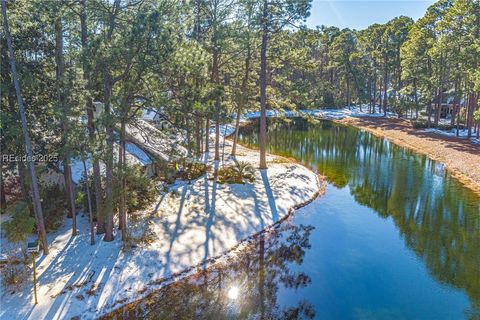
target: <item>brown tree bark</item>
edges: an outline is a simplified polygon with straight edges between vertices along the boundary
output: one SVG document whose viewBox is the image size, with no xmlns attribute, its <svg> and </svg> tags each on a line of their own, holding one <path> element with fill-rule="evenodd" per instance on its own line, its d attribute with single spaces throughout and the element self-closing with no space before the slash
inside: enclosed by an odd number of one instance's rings
<svg viewBox="0 0 480 320">
<path fill-rule="evenodd" d="M 102 213 L 102 196 L 100 168 L 98 159 L 95 154 L 94 150 L 90 150 L 92 154 L 93 170 L 93 181 L 94 185 L 95 201 L 97 224 L 97 234 L 103 234 L 105 231 L 105 221 L 104 216 Z M 95 142 L 95 136 L 94 109 L 93 102 L 91 96 L 87 94 L 86 102 L 87 124 L 89 135 L 89 141 L 92 149 Z M 81 40 L 82 50 L 87 50 L 88 36 L 86 6 L 86 0 L 81 0 L 80 25 L 81 23 Z M 83 77 L 86 84 L 86 89 L 88 93 L 92 88 L 90 73 L 89 67 L 86 54 L 84 54 L 82 59 Z"/>
<path fill-rule="evenodd" d="M 106 141 L 105 180 L 105 203 L 104 207 L 105 217 L 105 232 L 104 241 L 113 241 L 114 238 L 113 233 L 113 143 L 114 145 L 113 126 L 111 116 L 111 98 L 112 84 L 110 72 L 104 68 L 104 96 L 106 124 L 105 126 L 106 134 Z"/>
<path fill-rule="evenodd" d="M 262 23 L 262 42 L 261 46 L 260 69 L 260 117 L 259 136 L 260 158 L 259 165 L 260 169 L 267 169 L 266 156 L 266 89 L 267 83 L 266 74 L 267 64 L 267 60 L 268 30 L 268 0 L 263 0 Z"/>
<path fill-rule="evenodd" d="M 220 97 L 217 92 L 217 96 L 215 99 L 215 151 L 214 160 L 220 160 L 220 152 L 219 148 L 220 140 L 219 114 L 220 112 Z M 216 39 L 214 43 L 213 58 L 213 62 L 212 77 L 216 85 L 219 86 L 219 77 L 218 54 L 218 50 L 216 47 Z"/>
<path fill-rule="evenodd" d="M 119 197 L 119 229 L 121 230 L 122 240 L 125 241 L 127 240 L 126 215 L 126 208 L 125 189 L 126 185 L 125 180 L 126 156 L 125 147 L 125 134 L 126 126 L 125 121 L 123 118 L 121 121 L 120 136 L 119 146 L 118 165 L 118 175 Z"/>
<path fill-rule="evenodd" d="M 69 208 L 69 212 L 68 216 L 72 218 L 72 236 L 77 235 L 76 213 L 75 198 L 74 194 L 71 169 L 70 164 L 70 152 L 68 144 L 69 124 L 68 116 L 69 112 L 68 104 L 65 103 L 64 85 L 64 68 L 63 45 L 63 28 L 61 19 L 59 16 L 55 22 L 55 32 L 56 36 L 55 41 L 56 46 L 55 50 L 57 93 L 57 100 L 58 106 L 62 111 L 62 128 L 63 132 L 62 141 L 64 151 L 63 160 L 63 169 L 66 195 Z"/>
<path fill-rule="evenodd" d="M 195 152 L 196 156 L 199 156 L 201 152 L 201 125 L 200 118 L 197 116 L 195 116 L 194 132 L 195 136 Z"/>
<path fill-rule="evenodd" d="M 31 177 L 32 198 L 36 220 L 37 228 L 39 236 L 39 240 L 45 255 L 49 254 L 48 244 L 46 236 L 46 232 L 44 223 L 43 212 L 41 205 L 39 188 L 33 161 L 33 151 L 28 129 L 24 105 L 20 90 L 20 87 L 17 75 L 12 42 L 8 21 L 6 6 L 6 0 L 1 0 L 2 11 L 4 24 L 4 31 L 7 42 L 7 46 L 9 51 L 9 60 L 16 94 L 18 103 L 26 151 L 28 159 L 28 165 Z"/>
<path fill-rule="evenodd" d="M 250 38 L 248 35 L 247 40 L 247 49 L 245 61 L 245 71 L 244 76 L 242 81 L 241 92 L 241 96 L 237 110 L 235 125 L 235 130 L 233 140 L 233 144 L 231 153 L 232 157 L 236 155 L 236 151 L 238 140 L 239 127 L 241 114 L 243 111 L 248 100 L 248 84 L 250 72 L 251 50 L 250 42 Z"/>
<path fill-rule="evenodd" d="M 470 93 L 469 102 L 467 112 L 467 134 L 468 138 L 471 138 L 472 134 L 472 129 L 474 121 L 473 117 L 474 111 L 476 108 L 476 102 L 477 98 L 475 93 L 471 92 L 473 93 Z"/>
<path fill-rule="evenodd" d="M 210 119 L 208 115 L 207 115 L 205 123 L 205 127 L 206 131 L 205 134 L 205 149 L 204 149 L 207 154 L 209 151 L 209 144 L 210 140 L 209 137 L 210 123 Z"/>
<path fill-rule="evenodd" d="M 388 66 L 388 59 L 386 54 L 384 60 L 385 58 L 384 64 L 385 62 L 384 71 L 384 79 L 383 88 L 383 108 L 384 116 L 386 116 L 388 104 L 388 98 L 387 94 L 388 84 L 388 69 L 387 64 Z"/>
<path fill-rule="evenodd" d="M 419 110 L 418 95 L 417 88 L 416 79 L 415 77 L 413 81 L 414 87 L 414 92 L 415 110 L 415 118 L 418 119 L 419 115 Z"/>
<path fill-rule="evenodd" d="M 90 240 L 91 246 L 95 244 L 94 228 L 93 219 L 93 214 L 91 198 L 90 187 L 87 179 L 86 187 L 87 201 L 89 213 L 89 218 L 90 236 Z M 84 172 L 85 177 L 88 177 L 88 173 L 86 165 L 85 159 L 82 159 Z"/>
</svg>

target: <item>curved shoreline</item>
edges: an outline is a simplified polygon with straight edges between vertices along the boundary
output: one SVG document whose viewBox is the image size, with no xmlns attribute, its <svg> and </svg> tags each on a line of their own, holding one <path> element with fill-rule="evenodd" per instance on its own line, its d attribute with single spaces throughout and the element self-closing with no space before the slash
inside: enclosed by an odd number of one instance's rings
<svg viewBox="0 0 480 320">
<path fill-rule="evenodd" d="M 433 147 L 427 149 L 420 143 L 423 138 L 427 144 L 426 138 L 414 136 L 412 133 L 420 131 L 411 129 L 411 133 L 405 132 L 400 132 L 400 130 L 388 127 L 388 121 L 400 123 L 400 121 L 395 120 L 381 120 L 381 118 L 369 119 L 348 117 L 340 120 L 331 120 L 337 123 L 352 126 L 361 130 L 364 130 L 378 137 L 384 138 L 398 146 L 406 148 L 417 153 L 425 155 L 429 158 L 442 164 L 450 174 L 464 186 L 480 196 L 480 159 L 477 163 L 477 172 L 475 172 L 475 166 L 462 166 L 453 162 L 446 157 L 450 154 L 445 154 L 437 150 L 434 152 Z M 460 138 L 447 138 L 435 136 L 435 133 L 425 133 L 425 136 L 433 140 L 428 142 L 433 144 L 438 140 L 444 150 L 443 143 L 448 143 L 449 141 L 466 143 L 470 143 Z M 465 151 L 454 151 L 459 156 L 466 153 Z M 478 148 L 479 160 L 480 158 L 480 145 Z M 384 125 L 383 129 L 375 125 Z M 468 168 L 473 168 L 469 175 Z"/>
<path fill-rule="evenodd" d="M 397 146 L 406 148 L 412 151 L 426 156 L 430 159 L 440 163 L 444 166 L 447 172 L 465 187 L 480 197 L 480 145 L 477 146 L 468 140 L 456 137 L 450 137 L 440 136 L 434 133 L 426 133 L 419 129 L 415 129 L 403 119 L 388 118 L 380 117 L 355 117 L 349 116 L 337 119 L 318 116 L 315 119 L 330 121 L 337 123 L 354 127 L 360 130 L 366 131 L 378 137 L 386 139 Z M 452 158 L 467 156 L 475 157 L 475 159 L 469 161 L 461 160 L 469 165 L 454 163 L 453 160 L 448 158 L 449 152 L 457 156 Z M 468 148 L 476 150 L 476 154 L 472 154 L 466 151 L 450 151 L 461 146 L 452 147 L 447 144 L 453 144 L 461 144 Z M 240 125 L 246 126 L 253 123 L 253 121 L 249 121 Z M 403 130 L 391 128 L 392 122 L 394 126 L 401 127 Z M 428 149 L 424 148 L 428 141 L 429 144 Z M 436 148 L 442 150 L 432 150 Z M 424 136 L 419 137 L 420 134 Z"/>
<path fill-rule="evenodd" d="M 241 240 L 233 247 L 229 250 L 219 255 L 199 264 L 193 266 L 179 273 L 171 275 L 172 276 L 159 282 L 149 283 L 152 287 L 145 291 L 141 292 L 141 296 L 127 303 L 124 302 L 120 305 L 114 305 L 95 319 L 107 320 L 110 319 L 118 319 L 117 316 L 121 316 L 121 310 L 130 306 L 134 306 L 155 293 L 187 278 L 207 272 L 214 267 L 228 262 L 228 260 L 233 258 L 240 252 L 245 249 L 260 236 L 268 234 L 279 227 L 294 215 L 295 211 L 306 206 L 325 193 L 326 189 L 326 184 L 320 175 L 316 174 L 317 192 L 304 202 L 295 205 L 287 209 L 287 213 L 281 218 L 274 223 L 255 233 Z M 299 163 L 296 163 L 312 172 L 313 171 Z M 255 149 L 245 148 L 254 151 Z"/>
<path fill-rule="evenodd" d="M 315 172 L 284 157 L 268 155 L 269 170 L 255 170 L 255 181 L 245 184 L 217 184 L 210 171 L 200 178 L 191 182 L 179 181 L 172 185 L 169 190 L 160 194 L 151 209 L 139 214 L 139 220 L 131 222 L 132 237 L 142 237 L 148 233 L 148 238 L 133 247 L 125 246 L 119 236 L 113 242 L 104 242 L 96 235 L 96 244 L 92 246 L 89 240 L 88 217 L 79 216 L 77 225 L 78 235 L 71 239 L 71 220 L 67 219 L 62 227 L 47 236 L 52 250 L 49 255 L 39 260 L 37 270 L 39 305 L 30 307 L 32 297 L 30 285 L 24 286 L 14 293 L 1 289 L 3 305 L 0 319 L 24 318 L 37 319 L 47 318 L 88 319 L 102 317 L 129 303 L 143 299 L 149 294 L 234 256 L 260 235 L 275 229 L 287 220 L 295 210 L 306 205 L 318 197 L 326 185 Z M 258 151 L 238 145 L 236 159 L 257 166 L 258 160 Z M 234 159 L 228 155 L 232 141 L 226 140 L 225 165 L 232 165 Z M 214 152 L 208 152 L 204 160 L 210 167 L 217 167 L 219 163 L 213 161 Z M 147 218 L 144 225 L 142 216 Z"/>
<path fill-rule="evenodd" d="M 121 314 L 121 310 L 131 305 L 135 305 L 145 299 L 149 296 L 167 287 L 194 275 L 202 273 L 215 266 L 223 264 L 228 260 L 234 257 L 240 252 L 248 247 L 256 239 L 261 236 L 273 231 L 281 225 L 292 216 L 295 211 L 309 204 L 323 194 L 326 188 L 326 184 L 320 175 L 295 160 L 294 165 L 301 167 L 305 170 L 315 174 L 316 192 L 303 202 L 297 203 L 286 209 L 286 213 L 276 221 L 266 226 L 262 229 L 241 239 L 236 245 L 216 256 L 212 257 L 207 260 L 189 267 L 179 272 L 172 274 L 168 277 L 151 281 L 146 285 L 148 288 L 140 290 L 133 301 L 129 299 L 115 302 L 113 305 L 109 306 L 95 316 L 99 319 L 110 319 Z M 258 150 L 246 147 L 240 144 L 237 144 L 238 151 L 247 151 L 258 155 Z M 291 163 L 291 159 L 285 157 L 267 153 L 267 157 L 278 159 L 278 158 L 285 159 L 285 164 Z"/>
<path fill-rule="evenodd" d="M 177 278 L 173 279 L 159 288 L 153 290 L 143 297 L 114 309 L 112 312 L 111 316 L 118 316 L 122 313 L 116 313 L 130 306 L 134 306 L 142 300 L 147 299 L 158 291 L 186 278 L 200 274 L 204 272 L 209 268 L 227 263 L 229 259 L 235 256 L 240 251 L 245 249 L 251 241 L 253 241 L 261 235 L 269 232 L 278 227 L 292 216 L 295 211 L 296 210 L 309 204 L 325 191 L 326 184 L 317 175 L 317 185 L 319 189 L 316 194 L 306 201 L 289 209 L 287 214 L 276 222 L 262 230 L 240 241 L 239 244 L 226 253 L 212 259 L 212 261 L 202 270 L 197 269 L 202 266 L 193 267 L 194 271 Z M 361 130 L 367 131 L 375 135 L 375 136 L 385 138 L 394 144 L 403 147 L 413 150 L 415 152 L 426 155 L 433 160 L 441 162 L 439 159 L 435 159 L 432 155 L 395 141 L 387 136 L 366 128 L 348 123 L 344 123 L 343 120 L 334 120 L 332 121 L 346 125 L 351 125 Z M 313 171 L 300 163 L 295 159 L 287 157 L 274 155 L 277 157 L 284 158 L 290 161 L 291 160 L 310 171 Z M 449 168 L 445 165 L 451 175 L 457 178 Z M 247 149 L 254 151 L 259 151 L 255 148 L 250 147 Z M 101 319 L 110 319 L 108 314 Z M 459 179 L 462 184 L 465 185 L 464 181 Z M 248 148 L 243 145 L 238 144 L 244 148 Z"/>
</svg>

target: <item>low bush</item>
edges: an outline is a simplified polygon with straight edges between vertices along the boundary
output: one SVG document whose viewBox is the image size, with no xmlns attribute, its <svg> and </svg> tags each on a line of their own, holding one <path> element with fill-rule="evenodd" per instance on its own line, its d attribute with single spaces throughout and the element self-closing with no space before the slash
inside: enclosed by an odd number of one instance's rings
<svg viewBox="0 0 480 320">
<path fill-rule="evenodd" d="M 413 119 L 415 120 L 411 120 L 411 123 L 414 128 L 427 128 L 427 120 L 421 119 Z"/>
<path fill-rule="evenodd" d="M 61 226 L 66 213 L 66 198 L 64 190 L 60 186 L 56 185 L 47 185 L 42 188 L 41 192 L 42 206 L 44 217 L 45 227 L 47 231 L 53 231 L 57 229 Z"/>
<path fill-rule="evenodd" d="M 183 167 L 183 170 L 179 170 L 177 173 L 177 177 L 183 180 L 194 180 L 200 177 L 206 173 L 208 169 L 208 167 L 206 164 L 198 162 L 186 162 Z"/>
<path fill-rule="evenodd" d="M 244 184 L 246 179 L 250 183 L 254 181 L 255 177 L 254 170 L 250 163 L 246 162 L 239 161 L 235 161 L 235 164 L 230 166 L 226 166 L 219 169 L 217 176 L 217 181 L 220 183 L 231 183 Z"/>
<path fill-rule="evenodd" d="M 480 109 L 477 109 L 474 113 L 474 118 L 475 122 L 480 124 Z"/>
<path fill-rule="evenodd" d="M 19 288 L 30 278 L 31 272 L 29 267 L 22 263 L 7 263 L 3 268 L 1 273 L 1 277 L 2 285 L 7 288 Z"/>
<path fill-rule="evenodd" d="M 455 129 L 455 127 L 449 124 L 439 124 L 438 127 L 438 129 L 447 131 L 451 131 L 454 127 Z"/>
<path fill-rule="evenodd" d="M 155 164 L 157 173 L 160 179 L 169 183 L 173 183 L 176 179 L 189 180 L 194 180 L 200 177 L 206 173 L 209 168 L 205 163 L 189 161 L 185 159 L 182 159 L 177 162 L 167 163 L 159 163 Z"/>
<path fill-rule="evenodd" d="M 136 211 L 143 210 L 147 208 L 157 199 L 159 192 L 157 189 L 155 180 L 152 179 L 146 176 L 139 165 L 136 165 L 127 167 L 125 172 L 126 186 L 125 193 L 126 199 L 126 206 L 127 212 L 132 213 Z M 117 189 L 116 203 L 118 208 L 118 191 Z"/>
<path fill-rule="evenodd" d="M 175 182 L 176 176 L 176 168 L 175 163 L 156 162 L 154 165 L 155 167 L 155 171 L 156 175 L 160 180 L 164 181 L 169 184 Z"/>
<path fill-rule="evenodd" d="M 35 223 L 35 218 L 31 215 L 29 206 L 26 202 L 22 201 L 17 201 L 7 208 L 7 212 L 11 212 L 11 219 L 8 221 L 2 224 L 2 226 L 4 229 L 5 235 L 10 242 L 15 243 L 21 243 L 21 251 L 23 255 L 23 259 L 26 260 L 28 259 L 26 248 L 26 241 L 28 236 L 34 231 Z M 11 255 L 8 260 L 11 262 L 18 257 Z"/>
</svg>

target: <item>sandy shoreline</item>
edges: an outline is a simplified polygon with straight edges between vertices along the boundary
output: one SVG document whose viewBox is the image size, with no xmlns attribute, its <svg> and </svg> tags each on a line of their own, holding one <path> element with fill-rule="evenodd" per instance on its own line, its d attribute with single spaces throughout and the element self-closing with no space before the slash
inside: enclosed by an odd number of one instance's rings
<svg viewBox="0 0 480 320">
<path fill-rule="evenodd" d="M 421 129 L 415 129 L 406 120 L 390 118 L 349 117 L 341 120 L 335 120 L 336 122 L 354 126 L 372 133 L 377 136 L 386 138 L 395 144 L 425 155 L 434 160 L 443 163 L 448 171 L 464 185 L 476 193 L 480 195 L 480 146 L 464 138 L 449 137 L 430 132 L 426 132 Z"/>
</svg>

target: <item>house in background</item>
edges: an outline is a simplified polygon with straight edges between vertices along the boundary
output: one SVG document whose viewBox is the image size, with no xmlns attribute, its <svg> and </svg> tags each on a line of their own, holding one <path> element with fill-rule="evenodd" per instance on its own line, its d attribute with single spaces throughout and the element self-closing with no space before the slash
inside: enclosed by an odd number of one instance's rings
<svg viewBox="0 0 480 320">
<path fill-rule="evenodd" d="M 147 171 L 150 176 L 157 175 L 157 164 L 166 164 L 178 161 L 180 159 L 187 157 L 188 153 L 185 147 L 182 146 L 183 141 L 180 136 L 174 132 L 164 131 L 158 128 L 152 124 L 139 118 L 137 121 L 126 125 L 126 140 L 131 143 L 131 147 L 135 146 L 145 152 L 150 158 L 153 161 L 147 165 Z"/>
<path fill-rule="evenodd" d="M 126 139 L 125 148 L 127 165 L 141 165 L 144 169 L 144 173 L 149 177 L 157 176 L 159 173 L 157 168 L 159 164 L 167 164 L 178 160 L 187 156 L 187 151 L 181 144 L 181 139 L 176 135 L 163 132 L 144 120 L 139 119 L 134 123 L 126 125 Z M 48 167 L 45 172 L 41 174 L 40 179 L 44 185 L 58 185 L 62 188 L 65 187 L 63 171 L 63 167 L 60 162 L 57 167 Z M 74 158 L 71 163 L 72 179 L 74 185 L 78 185 L 85 176 L 83 163 L 82 159 Z M 115 131 L 116 139 L 113 152 L 114 158 L 114 164 L 118 163 L 119 143 L 118 139 L 119 133 Z M 89 175 L 92 175 L 92 157 L 90 156 L 84 161 Z M 100 161 L 100 169 L 103 175 L 105 171 L 105 167 L 104 163 Z"/>
<path fill-rule="evenodd" d="M 141 165 L 144 169 L 144 173 L 149 177 L 157 176 L 159 164 L 163 165 L 174 162 L 187 156 L 187 150 L 181 145 L 183 141 L 180 134 L 171 130 L 170 125 L 165 115 L 159 111 L 151 108 L 144 108 L 142 116 L 132 123 L 126 124 L 126 140 L 125 144 L 126 160 L 127 165 Z M 43 184 L 50 185 L 54 184 L 65 188 L 62 162 L 55 167 L 49 167 L 39 176 Z M 72 175 L 72 180 L 75 186 L 79 184 L 85 175 L 83 161 L 77 158 L 73 158 L 71 163 Z M 114 132 L 115 136 L 115 141 L 113 153 L 114 157 L 114 164 L 118 163 L 119 143 L 119 133 L 117 127 Z M 104 111 L 104 104 L 97 101 L 93 103 L 94 107 L 94 119 L 99 119 L 102 115 Z M 89 175 L 92 175 L 92 158 L 90 154 L 85 163 Z M 105 171 L 105 164 L 100 160 L 100 169 L 103 175 Z M 86 122 L 85 118 L 80 121 Z"/>
<path fill-rule="evenodd" d="M 437 105 L 440 105 L 440 118 L 451 118 L 455 114 L 458 109 L 464 105 L 463 99 L 454 96 L 454 92 L 452 90 L 445 92 L 434 97 L 431 104 L 431 111 L 434 115 Z"/>
<path fill-rule="evenodd" d="M 130 142 L 126 142 L 126 161 L 127 165 L 139 165 L 143 167 L 147 176 L 153 176 L 151 167 L 154 162 L 151 156 L 134 144 Z M 63 172 L 63 164 L 59 163 L 57 167 L 48 167 L 40 176 L 40 181 L 45 185 L 58 185 L 63 189 L 65 188 L 65 184 Z M 71 161 L 72 181 L 77 187 L 85 176 L 83 161 L 77 158 L 73 158 Z M 85 160 L 85 165 L 89 175 L 92 175 L 92 158 L 91 155 Z M 118 162 L 119 144 L 115 142 L 113 153 L 115 166 Z M 104 163 L 100 161 L 100 170 L 103 175 L 105 172 L 105 167 Z"/>
<path fill-rule="evenodd" d="M 170 130 L 173 128 L 169 120 L 168 122 L 168 117 L 162 112 L 162 108 L 158 109 L 154 109 L 149 107 L 145 107 L 141 110 L 143 111 L 142 118 L 142 120 L 144 120 L 153 124 L 161 130 Z"/>
</svg>

